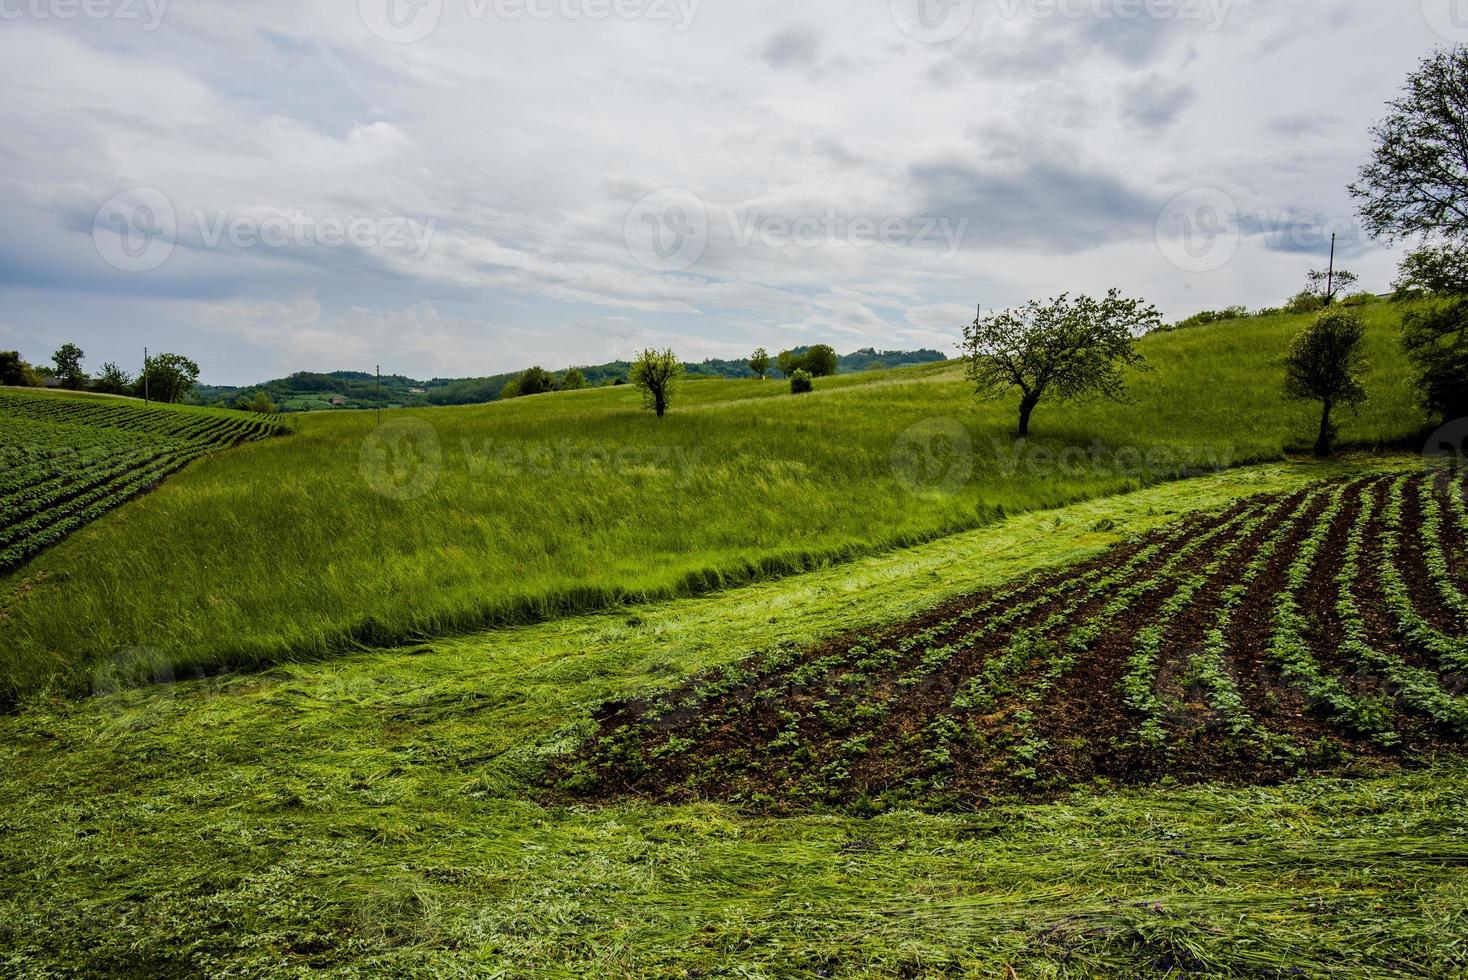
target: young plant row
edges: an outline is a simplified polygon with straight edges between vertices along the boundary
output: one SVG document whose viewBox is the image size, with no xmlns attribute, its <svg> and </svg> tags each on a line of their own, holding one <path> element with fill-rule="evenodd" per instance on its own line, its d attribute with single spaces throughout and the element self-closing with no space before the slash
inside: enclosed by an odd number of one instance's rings
<svg viewBox="0 0 1468 980">
<path fill-rule="evenodd" d="M 1336 577 L 1338 591 L 1336 614 L 1344 635 L 1340 651 L 1369 671 L 1379 673 L 1403 703 L 1455 731 L 1468 733 L 1468 701 L 1444 691 L 1435 673 L 1412 667 L 1398 654 L 1379 649 L 1371 643 L 1355 592 L 1358 582 L 1364 577 L 1363 558 L 1366 537 L 1377 509 L 1374 489 L 1369 487 L 1361 490 L 1359 512 L 1350 529 L 1341 567 Z M 1403 491 L 1409 478 L 1402 477 L 1391 481 L 1381 537 L 1382 549 L 1379 565 L 1391 565 L 1397 560 L 1400 544 Z"/>
</svg>

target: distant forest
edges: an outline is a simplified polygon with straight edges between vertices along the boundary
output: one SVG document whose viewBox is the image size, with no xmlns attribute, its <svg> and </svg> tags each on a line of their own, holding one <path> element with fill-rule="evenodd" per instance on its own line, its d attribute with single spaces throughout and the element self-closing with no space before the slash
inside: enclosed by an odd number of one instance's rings
<svg viewBox="0 0 1468 980">
<path fill-rule="evenodd" d="M 369 373 L 342 371 L 322 374 L 301 372 L 253 386 L 196 386 L 192 402 L 204 405 L 229 405 L 262 391 L 283 412 L 335 409 L 362 409 L 378 407 L 416 407 L 479 404 L 498 400 L 505 386 L 520 377 L 521 371 L 480 378 L 418 380 L 400 375 L 383 375 L 379 397 L 378 380 Z M 838 358 L 838 374 L 946 361 L 948 356 L 937 350 L 886 351 L 866 348 Z M 685 365 L 688 380 L 754 378 L 747 360 L 711 359 Z M 620 361 L 578 368 L 589 388 L 627 383 L 630 362 Z M 797 346 L 792 352 L 802 354 L 809 348 Z M 771 376 L 782 376 L 772 365 Z"/>
</svg>

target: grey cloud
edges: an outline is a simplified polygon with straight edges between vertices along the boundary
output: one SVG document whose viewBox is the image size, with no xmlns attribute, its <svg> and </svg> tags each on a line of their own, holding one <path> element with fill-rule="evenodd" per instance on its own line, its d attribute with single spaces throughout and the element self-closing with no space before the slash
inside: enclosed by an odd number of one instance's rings
<svg viewBox="0 0 1468 980">
<path fill-rule="evenodd" d="M 1149 234 L 1157 214 L 1157 205 L 1116 178 L 1048 160 L 1018 172 L 984 173 L 962 163 L 923 164 L 912 169 L 911 178 L 929 214 L 969 220 L 968 243 L 982 247 L 1013 247 L 1071 252 Z"/>
<path fill-rule="evenodd" d="M 783 30 L 770 37 L 765 44 L 760 58 L 770 67 L 778 69 L 813 65 L 819 55 L 821 38 L 809 27 L 795 26 Z"/>
<path fill-rule="evenodd" d="M 1170 126 L 1185 109 L 1196 100 L 1196 92 L 1192 85 L 1185 83 L 1170 86 L 1161 76 L 1154 76 L 1132 87 L 1126 92 L 1122 113 L 1124 119 L 1132 124 L 1151 131 L 1159 131 Z"/>
</svg>

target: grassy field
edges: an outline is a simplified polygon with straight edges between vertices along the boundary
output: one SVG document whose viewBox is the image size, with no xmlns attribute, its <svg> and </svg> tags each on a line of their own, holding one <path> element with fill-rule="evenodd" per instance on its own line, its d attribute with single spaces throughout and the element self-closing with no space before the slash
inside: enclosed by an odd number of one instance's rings
<svg viewBox="0 0 1468 980">
<path fill-rule="evenodd" d="M 1154 370 L 1134 377 L 1129 405 L 1041 406 L 1033 438 L 1018 455 L 1011 440 L 1014 405 L 976 401 L 956 364 L 828 378 L 813 397 L 792 398 L 782 383 L 708 381 L 687 386 L 669 418 L 656 420 L 627 388 L 557 394 L 468 409 L 385 413 L 380 431 L 372 413 L 301 416 L 297 435 L 208 458 L 0 582 L 0 618 L 6 635 L 0 690 L 11 697 L 48 686 L 87 691 L 110 658 L 140 646 L 163 652 L 168 675 L 317 657 L 364 643 L 375 645 L 705 591 L 910 544 L 992 522 L 1002 515 L 1055 506 L 1153 484 L 1185 472 L 1281 457 L 1285 448 L 1310 443 L 1311 407 L 1285 403 L 1280 393 L 1282 352 L 1304 318 L 1245 320 L 1148 338 L 1141 344 Z M 1345 440 L 1360 444 L 1402 441 L 1422 422 L 1396 342 L 1399 306 L 1371 306 L 1371 401 L 1342 427 Z"/>
<path fill-rule="evenodd" d="M 1468 965 L 1468 767 L 1451 756 L 1403 771 L 1381 762 L 1277 788 L 1152 788 L 942 815 L 754 817 L 726 805 L 623 802 L 607 807 L 561 804 L 538 788 L 545 763 L 573 746 L 599 703 L 663 687 L 785 642 L 803 645 L 910 617 L 942 602 L 1065 562 L 1083 561 L 1199 508 L 1221 510 L 1248 496 L 1296 492 L 1315 480 L 1416 467 L 1416 460 L 1362 459 L 1241 469 L 1049 512 L 1020 515 L 952 538 L 792 578 L 676 601 L 238 676 L 41 703 L 0 721 L 0 972 L 21 977 L 92 976 L 713 977 L 1279 975 L 1378 977 L 1459 976 Z"/>
</svg>

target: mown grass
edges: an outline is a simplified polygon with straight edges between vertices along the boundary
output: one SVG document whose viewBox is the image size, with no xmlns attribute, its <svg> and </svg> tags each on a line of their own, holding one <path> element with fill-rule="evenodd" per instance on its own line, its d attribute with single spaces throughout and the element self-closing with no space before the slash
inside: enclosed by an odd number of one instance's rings
<svg viewBox="0 0 1468 980">
<path fill-rule="evenodd" d="M 956 364 L 825 379 L 814 396 L 792 398 L 783 382 L 689 383 L 667 419 L 654 419 L 627 388 L 555 394 L 476 408 L 384 413 L 388 437 L 427 438 L 437 446 L 437 467 L 404 467 L 376 441 L 373 413 L 303 416 L 296 436 L 202 461 L 149 497 L 127 506 L 0 583 L 0 699 L 48 687 L 84 692 L 107 657 L 142 645 L 163 652 L 174 674 L 321 657 L 358 644 L 377 645 L 711 590 L 795 572 L 984 525 L 1006 514 L 1048 508 L 1169 480 L 1184 472 L 1281 457 L 1287 448 L 1310 442 L 1313 409 L 1282 400 L 1282 352 L 1304 318 L 1239 321 L 1148 338 L 1142 344 L 1154 370 L 1134 377 L 1129 405 L 1042 406 L 1023 454 L 1009 441 L 1015 406 L 976 401 Z M 1342 427 L 1347 442 L 1392 444 L 1408 437 L 1423 422 L 1396 341 L 1399 306 L 1371 306 L 1371 401 Z M 928 435 L 958 428 L 967 447 L 937 439 L 926 469 Z M 378 492 L 382 487 L 424 491 L 408 500 Z"/>
<path fill-rule="evenodd" d="M 1468 765 L 1447 759 L 1419 772 L 1376 771 L 1273 788 L 1081 792 L 1060 803 L 939 816 L 755 818 L 721 806 L 574 808 L 539 799 L 531 787 L 542 762 L 586 725 L 592 705 L 737 659 L 754 648 L 882 623 L 1044 565 L 1081 558 L 1188 511 L 1397 461 L 1248 468 L 1052 512 L 1028 514 L 930 545 L 719 594 L 306 665 L 40 705 L 0 721 L 0 973 L 22 977 L 328 976 L 685 977 L 1007 976 L 1231 975 L 1451 976 L 1468 966 Z"/>
</svg>

